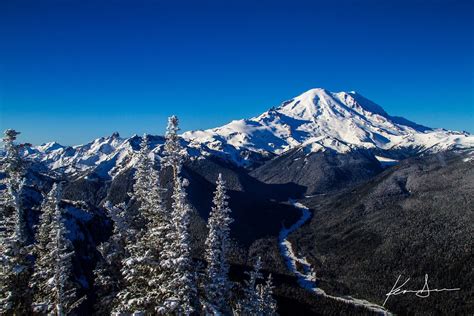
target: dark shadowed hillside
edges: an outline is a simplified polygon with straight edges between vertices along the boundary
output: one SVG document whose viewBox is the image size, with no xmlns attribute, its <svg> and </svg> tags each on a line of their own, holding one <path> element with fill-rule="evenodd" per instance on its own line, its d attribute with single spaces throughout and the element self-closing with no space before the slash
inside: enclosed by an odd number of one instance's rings
<svg viewBox="0 0 474 316">
<path fill-rule="evenodd" d="M 404 289 L 420 290 L 423 286 L 424 276 L 428 274 L 430 288 L 462 288 L 456 292 L 432 293 L 429 298 L 424 299 L 408 294 L 390 297 L 386 305 L 389 310 L 402 315 L 432 315 L 436 314 L 455 315 L 470 315 L 474 310 L 474 250 L 474 162 L 471 154 L 446 153 L 406 160 L 354 189 L 330 196 L 320 195 L 301 201 L 315 212 L 310 222 L 291 236 L 292 242 L 301 254 L 307 257 L 317 271 L 319 286 L 331 294 L 340 295 L 347 294 L 381 304 L 400 274 L 402 282 L 411 277 Z"/>
<path fill-rule="evenodd" d="M 351 185 L 357 184 L 369 179 L 381 171 L 382 167 L 380 164 L 370 152 L 362 150 L 356 150 L 348 153 L 342 154 L 330 150 L 322 152 L 307 152 L 302 148 L 300 148 L 281 155 L 269 161 L 251 172 L 254 177 L 266 183 L 275 184 L 294 183 L 304 187 L 307 194 L 322 193 L 332 191 L 336 191 Z"/>
<path fill-rule="evenodd" d="M 218 159 L 210 158 L 187 162 L 182 174 L 190 181 L 187 190 L 191 204 L 202 219 L 206 220 L 212 205 L 212 198 L 216 179 L 220 172 L 228 185 L 229 204 L 232 210 L 232 216 L 235 220 L 232 226 L 232 236 L 243 245 L 247 247 L 257 239 L 277 235 L 283 224 L 289 225 L 299 217 L 299 212 L 289 205 L 284 203 L 290 198 L 300 197 L 305 188 L 295 184 L 265 184 L 249 176 L 245 170 L 226 163 Z M 130 192 L 133 184 L 132 170 L 126 170 L 109 183 L 101 183 L 105 187 L 109 188 L 104 192 L 98 188 L 96 183 L 89 184 L 91 190 L 99 194 L 104 193 L 100 199 L 108 199 L 115 203 L 121 202 L 128 199 L 127 192 Z M 162 172 L 162 181 L 165 186 L 169 183 L 170 174 Z M 88 192 L 88 188 L 80 188 L 80 192 Z M 95 203 L 99 202 L 97 198 L 92 198 Z M 78 180 L 82 182 L 86 180 Z"/>
</svg>

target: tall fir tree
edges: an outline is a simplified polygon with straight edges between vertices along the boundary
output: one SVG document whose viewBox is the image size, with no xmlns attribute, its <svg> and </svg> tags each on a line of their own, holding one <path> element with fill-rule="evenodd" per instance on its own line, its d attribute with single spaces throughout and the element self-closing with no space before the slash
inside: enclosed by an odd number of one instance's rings
<svg viewBox="0 0 474 316">
<path fill-rule="evenodd" d="M 130 313 L 147 309 L 146 297 L 148 288 L 145 281 L 148 273 L 143 266 L 143 261 L 137 259 L 145 253 L 144 245 L 142 239 L 147 227 L 147 215 L 153 207 L 149 201 L 149 192 L 153 189 L 154 183 L 153 163 L 149 156 L 150 152 L 148 145 L 148 137 L 145 133 L 140 144 L 140 149 L 136 156 L 137 161 L 135 166 L 133 191 L 129 193 L 131 201 L 127 204 L 113 206 L 108 202 L 104 205 L 113 223 L 113 233 L 109 240 L 100 245 L 98 249 L 103 258 L 99 263 L 95 271 L 95 283 L 98 293 L 98 300 L 96 311 L 106 314 L 110 311 L 117 313 Z M 132 206 L 138 204 L 138 208 Z"/>
<path fill-rule="evenodd" d="M 97 297 L 97 302 L 95 308 L 96 312 L 101 315 L 109 315 L 117 304 L 117 295 L 120 290 L 124 288 L 124 281 L 121 274 L 122 268 L 122 262 L 126 255 L 126 246 L 137 232 L 130 227 L 133 220 L 128 211 L 125 202 L 114 206 L 108 200 L 104 205 L 109 217 L 113 223 L 113 230 L 112 235 L 109 240 L 99 245 L 98 250 L 102 254 L 102 259 L 98 262 L 94 272 L 95 279 L 94 283 Z"/>
<path fill-rule="evenodd" d="M 194 301 L 196 293 L 195 275 L 191 255 L 191 240 L 189 231 L 190 221 L 190 214 L 191 210 L 187 202 L 187 196 L 185 188 L 188 184 L 186 179 L 179 177 L 175 181 L 174 191 L 172 197 L 173 201 L 172 205 L 173 209 L 172 216 L 172 220 L 175 224 L 176 237 L 175 244 L 175 265 L 176 272 L 175 281 L 173 285 L 173 291 L 178 303 L 178 312 L 188 315 L 195 309 L 195 305 Z"/>
<path fill-rule="evenodd" d="M 260 307 L 260 297 L 259 292 L 257 288 L 257 282 L 264 277 L 261 272 L 261 260 L 259 256 L 254 264 L 253 270 L 246 273 L 249 275 L 249 279 L 244 281 L 244 297 L 242 301 L 240 306 L 242 315 L 246 315 L 253 316 L 259 315 Z"/>
<path fill-rule="evenodd" d="M 30 283 L 31 287 L 34 292 L 35 301 L 40 301 L 49 294 L 49 288 L 43 288 L 43 287 L 51 276 L 51 268 L 53 267 L 43 265 L 51 262 L 42 261 L 41 259 L 50 256 L 51 230 L 54 222 L 56 209 L 61 198 L 61 191 L 60 184 L 54 183 L 51 189 L 44 198 L 41 207 L 42 212 L 39 219 L 39 223 L 36 234 L 36 241 L 33 252 L 35 257 L 36 257 L 35 270 Z"/>
<path fill-rule="evenodd" d="M 138 235 L 136 241 L 127 243 L 126 248 L 127 256 L 123 261 L 122 273 L 126 286 L 118 295 L 120 303 L 116 310 L 120 312 L 160 314 L 169 314 L 175 307 L 170 301 L 175 302 L 175 294 L 173 286 L 176 277 L 175 264 L 173 260 L 173 255 L 175 251 L 173 243 L 175 231 L 171 221 L 170 215 L 164 206 L 163 197 L 163 190 L 160 185 L 159 176 L 150 157 L 146 134 L 141 144 L 141 148 L 139 152 L 134 177 L 135 182 L 131 196 L 139 205 L 139 218 L 145 223 L 145 227 Z"/>
<path fill-rule="evenodd" d="M 273 287 L 271 274 L 263 285 L 259 283 L 263 278 L 261 271 L 262 266 L 260 257 L 258 257 L 253 267 L 253 270 L 247 273 L 249 275 L 249 279 L 245 281 L 244 288 L 244 298 L 238 303 L 237 310 L 234 314 L 240 315 L 259 316 L 270 316 L 277 315 L 277 303 L 273 296 Z"/>
<path fill-rule="evenodd" d="M 31 273 L 31 261 L 28 260 L 29 248 L 27 244 L 27 226 L 25 214 L 25 210 L 22 203 L 22 194 L 25 184 L 25 164 L 19 153 L 19 147 L 15 142 L 17 135 L 21 133 L 14 130 L 9 129 L 5 131 L 3 140 L 6 152 L 6 154 L 2 160 L 2 170 L 5 174 L 4 182 L 6 189 L 2 194 L 0 198 L 0 314 L 25 314 L 29 313 L 31 305 L 31 296 L 28 283 Z"/>
<path fill-rule="evenodd" d="M 190 222 L 191 209 L 187 200 L 187 196 L 185 188 L 188 184 L 187 179 L 183 179 L 180 175 L 183 161 L 184 151 L 180 143 L 180 138 L 177 134 L 179 130 L 179 119 L 175 116 L 171 116 L 168 121 L 164 151 L 163 164 L 172 168 L 173 174 L 173 186 L 171 218 L 174 228 L 175 236 L 173 248 L 174 250 L 174 260 L 176 275 L 172 287 L 175 297 L 177 313 L 181 314 L 188 315 L 195 310 L 196 289 L 195 274 L 193 267 L 191 253 Z"/>
<path fill-rule="evenodd" d="M 181 171 L 182 165 L 184 158 L 184 151 L 180 143 L 180 138 L 178 134 L 179 130 L 179 120 L 176 116 L 172 116 L 168 118 L 168 123 L 166 132 L 165 136 L 164 153 L 163 162 L 164 166 L 170 166 L 173 171 L 173 177 L 175 181 L 179 175 Z"/>
<path fill-rule="evenodd" d="M 274 288 L 272 280 L 272 275 L 270 274 L 266 280 L 265 284 L 261 284 L 257 285 L 257 288 L 259 296 L 259 313 L 264 316 L 274 316 L 278 315 L 277 310 L 277 302 L 273 296 L 273 292 Z"/>
<path fill-rule="evenodd" d="M 229 267 L 227 260 L 230 238 L 230 225 L 233 221 L 230 216 L 231 211 L 228 205 L 225 183 L 220 173 L 216 183 L 216 188 L 213 200 L 213 206 L 210 213 L 207 226 L 209 232 L 205 243 L 206 247 L 205 258 L 207 262 L 206 279 L 206 298 L 208 303 L 214 308 L 223 312 L 229 312 L 229 306 L 228 302 L 230 295 L 231 283 L 228 277 Z"/>
<path fill-rule="evenodd" d="M 72 282 L 72 258 L 74 254 L 74 250 L 71 242 L 67 237 L 68 231 L 65 224 L 63 210 L 60 206 L 61 192 L 61 184 L 55 184 L 45 200 L 43 204 L 43 213 L 40 219 L 40 225 L 38 231 L 38 244 L 36 248 L 36 255 L 35 270 L 32 280 L 33 287 L 35 291 L 33 307 L 35 312 L 40 313 L 61 316 L 70 314 L 74 310 L 81 304 L 85 297 L 78 299 L 76 294 L 77 288 L 76 284 Z"/>
</svg>

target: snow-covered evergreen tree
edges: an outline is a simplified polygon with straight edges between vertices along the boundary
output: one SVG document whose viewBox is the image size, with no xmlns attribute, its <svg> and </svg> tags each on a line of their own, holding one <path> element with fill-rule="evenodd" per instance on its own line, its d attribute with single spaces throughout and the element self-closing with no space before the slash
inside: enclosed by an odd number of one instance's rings
<svg viewBox="0 0 474 316">
<path fill-rule="evenodd" d="M 265 316 L 278 315 L 277 310 L 277 302 L 273 296 L 273 292 L 274 288 L 272 281 L 272 275 L 270 274 L 266 280 L 265 284 L 261 284 L 257 285 L 258 292 L 259 296 L 259 314 Z"/>
<path fill-rule="evenodd" d="M 25 171 L 24 163 L 19 153 L 19 147 L 14 143 L 19 132 L 10 129 L 5 131 L 3 141 L 5 146 L 6 154 L 2 160 L 2 170 L 5 174 L 4 182 L 6 189 L 1 195 L 0 200 L 0 314 L 21 314 L 28 313 L 30 306 L 30 300 L 31 294 L 29 291 L 28 283 L 31 272 L 31 263 L 28 259 L 26 220 L 22 203 L 22 193 L 25 183 L 24 175 Z"/>
<path fill-rule="evenodd" d="M 98 249 L 102 256 L 102 260 L 99 261 L 94 271 L 95 279 L 95 284 L 97 299 L 96 310 L 98 314 L 105 315 L 110 314 L 114 307 L 118 304 L 116 300 L 117 294 L 124 286 L 124 282 L 121 274 L 122 266 L 122 261 L 126 256 L 126 246 L 135 234 L 135 231 L 130 226 L 133 220 L 130 216 L 125 203 L 121 203 L 115 206 L 107 201 L 104 206 L 107 211 L 109 216 L 113 223 L 113 233 L 109 240 L 99 245 Z"/>
<path fill-rule="evenodd" d="M 149 152 L 146 135 L 142 142 L 136 166 L 136 171 L 134 176 L 135 182 L 131 196 L 139 205 L 140 218 L 146 223 L 144 228 L 138 235 L 135 241 L 127 243 L 126 247 L 127 257 L 123 259 L 122 273 L 125 283 L 125 288 L 118 294 L 119 304 L 115 310 L 118 312 L 133 313 L 170 314 L 176 307 L 177 298 L 174 285 L 177 281 L 177 274 L 175 257 L 177 252 L 175 248 L 176 230 L 171 221 L 171 216 L 169 212 L 164 206 L 163 197 L 163 190 L 159 184 L 159 173 L 155 170 L 153 162 L 149 156 Z"/>
<path fill-rule="evenodd" d="M 168 120 L 167 130 L 165 136 L 166 139 L 164 147 L 163 165 L 172 167 L 174 179 L 176 179 L 180 173 L 183 161 L 183 155 L 184 157 L 183 149 L 180 143 L 180 138 L 178 134 L 179 129 L 179 119 L 175 116 L 170 116 Z"/>
<path fill-rule="evenodd" d="M 19 146 L 15 144 L 16 136 L 20 134 L 20 133 L 14 130 L 9 129 L 5 131 L 3 140 L 6 153 L 2 160 L 2 171 L 6 174 L 6 179 L 4 180 L 6 187 L 6 192 L 2 193 L 2 218 L 6 219 L 5 228 L 1 230 L 4 231 L 21 244 L 25 244 L 27 239 L 26 230 L 26 222 L 24 214 L 24 210 L 22 206 L 21 195 L 25 182 L 24 174 L 25 172 L 25 166 L 19 152 Z"/>
<path fill-rule="evenodd" d="M 173 291 L 178 302 L 180 312 L 188 316 L 194 309 L 194 302 L 196 291 L 195 277 L 191 255 L 191 240 L 189 231 L 190 221 L 190 215 L 191 209 L 187 202 L 185 188 L 188 184 L 186 179 L 179 177 L 175 180 L 173 196 L 173 205 L 172 220 L 175 224 L 176 233 L 175 250 L 176 273 Z"/>
<path fill-rule="evenodd" d="M 171 218 L 174 227 L 175 237 L 173 241 L 173 252 L 175 268 L 176 273 L 174 281 L 171 288 L 175 296 L 174 299 L 178 308 L 177 313 L 188 315 L 195 309 L 196 284 L 195 279 L 195 275 L 192 262 L 190 232 L 189 232 L 191 209 L 187 201 L 187 196 L 185 188 L 188 184 L 187 179 L 183 179 L 180 174 L 182 166 L 184 153 L 180 143 L 178 134 L 179 128 L 179 119 L 175 116 L 169 117 L 164 150 L 163 164 L 172 168 L 173 174 L 173 186 Z M 171 298 L 168 302 L 172 303 Z"/>
<path fill-rule="evenodd" d="M 154 214 L 154 209 L 156 206 L 156 198 L 161 199 L 161 193 L 155 192 L 155 196 L 150 196 L 152 187 L 156 189 L 159 185 L 158 180 L 158 175 L 155 169 L 155 165 L 154 160 L 150 157 L 149 138 L 148 134 L 144 134 L 140 145 L 140 149 L 137 154 L 135 167 L 135 171 L 133 177 L 134 181 L 133 190 L 129 195 L 133 202 L 137 202 L 139 205 L 137 213 L 129 214 L 132 218 L 131 227 L 140 230 L 144 230 L 150 215 Z M 129 213 L 134 210 L 129 209 Z M 159 204 L 158 207 L 162 207 Z"/>
<path fill-rule="evenodd" d="M 268 316 L 277 315 L 277 303 L 273 296 L 273 291 L 274 287 L 272 283 L 272 278 L 270 274 L 265 284 L 257 284 L 263 277 L 261 270 L 261 266 L 262 266 L 260 257 L 258 257 L 253 267 L 253 270 L 247 273 L 249 275 L 249 279 L 245 281 L 244 292 L 244 298 L 238 303 L 234 312 L 235 315 L 264 316 Z"/>
<path fill-rule="evenodd" d="M 49 250 L 50 252 L 51 234 L 52 226 L 55 220 L 55 215 L 56 209 L 61 198 L 61 184 L 54 183 L 50 191 L 45 197 L 41 206 L 41 210 L 42 212 L 39 219 L 39 223 L 36 235 L 36 242 L 34 246 L 34 254 L 36 258 L 35 271 L 32 277 L 31 284 L 32 289 L 34 290 L 36 299 L 39 300 L 48 295 L 49 289 L 46 288 L 42 289 L 41 286 L 46 283 L 50 275 L 51 267 L 44 268 L 41 264 L 47 264 L 47 262 L 42 262 L 41 259 L 50 256 Z"/>
<path fill-rule="evenodd" d="M 68 232 L 63 214 L 63 209 L 60 207 L 61 185 L 54 185 L 43 205 L 43 213 L 40 220 L 40 226 L 38 230 L 38 246 L 36 252 L 37 256 L 35 264 L 35 270 L 32 280 L 33 287 L 35 291 L 33 307 L 35 312 L 44 313 L 60 316 L 69 314 L 82 303 L 85 298 L 77 299 L 76 292 L 76 285 L 71 281 L 73 248 L 71 241 L 66 236 Z"/>
<path fill-rule="evenodd" d="M 258 280 L 262 279 L 261 268 L 261 261 L 260 257 L 258 257 L 253 267 L 253 270 L 246 273 L 249 275 L 249 279 L 244 281 L 244 297 L 240 305 L 242 315 L 251 315 L 249 316 L 259 315 L 260 307 L 260 296 L 259 292 L 257 288 L 257 284 Z"/>
<path fill-rule="evenodd" d="M 206 295 L 207 303 L 211 305 L 215 308 L 223 312 L 229 310 L 229 306 L 228 302 L 231 285 L 228 276 L 229 267 L 227 259 L 229 244 L 230 225 L 233 221 L 230 216 L 231 209 L 228 206 L 226 191 L 225 182 L 222 178 L 222 174 L 219 174 L 216 184 L 216 188 L 213 200 L 213 206 L 210 213 L 207 226 L 209 231 L 205 244 L 206 248 L 205 258 L 207 262 L 206 281 Z"/>
</svg>

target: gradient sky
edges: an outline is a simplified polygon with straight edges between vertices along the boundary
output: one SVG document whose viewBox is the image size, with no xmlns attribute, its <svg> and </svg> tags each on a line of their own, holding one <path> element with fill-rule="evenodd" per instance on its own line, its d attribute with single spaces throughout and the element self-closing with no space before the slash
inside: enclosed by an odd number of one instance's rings
<svg viewBox="0 0 474 316">
<path fill-rule="evenodd" d="M 256 115 L 311 88 L 322 87 L 332 91 L 355 90 L 379 104 L 392 115 L 399 115 L 425 125 L 474 132 L 474 1 L 348 1 L 242 1 L 62 0 L 0 0 L 0 129 L 14 128 L 23 132 L 21 140 L 38 144 L 53 140 L 68 145 L 83 143 L 118 130 L 123 136 L 142 133 L 163 134 L 167 115 L 174 114 L 180 116 L 183 130 L 215 127 L 232 120 Z"/>
</svg>

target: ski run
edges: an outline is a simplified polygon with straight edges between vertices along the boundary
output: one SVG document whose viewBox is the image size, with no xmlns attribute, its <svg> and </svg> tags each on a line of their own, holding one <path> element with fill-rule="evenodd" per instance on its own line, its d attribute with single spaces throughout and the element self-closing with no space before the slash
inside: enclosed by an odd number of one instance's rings
<svg viewBox="0 0 474 316">
<path fill-rule="evenodd" d="M 291 204 L 302 212 L 302 215 L 298 221 L 288 228 L 283 227 L 279 234 L 279 247 L 289 270 L 296 275 L 299 285 L 305 289 L 313 292 L 317 295 L 322 296 L 339 301 L 344 303 L 362 307 L 368 310 L 385 315 L 393 315 L 381 306 L 377 305 L 366 300 L 354 298 L 349 296 L 335 296 L 328 294 L 322 289 L 317 286 L 316 277 L 316 273 L 309 262 L 305 257 L 298 257 L 288 239 L 289 234 L 298 229 L 310 219 L 311 213 L 307 207 L 301 203 L 291 200 L 290 201 Z M 301 266 L 298 270 L 297 265 Z"/>
</svg>

